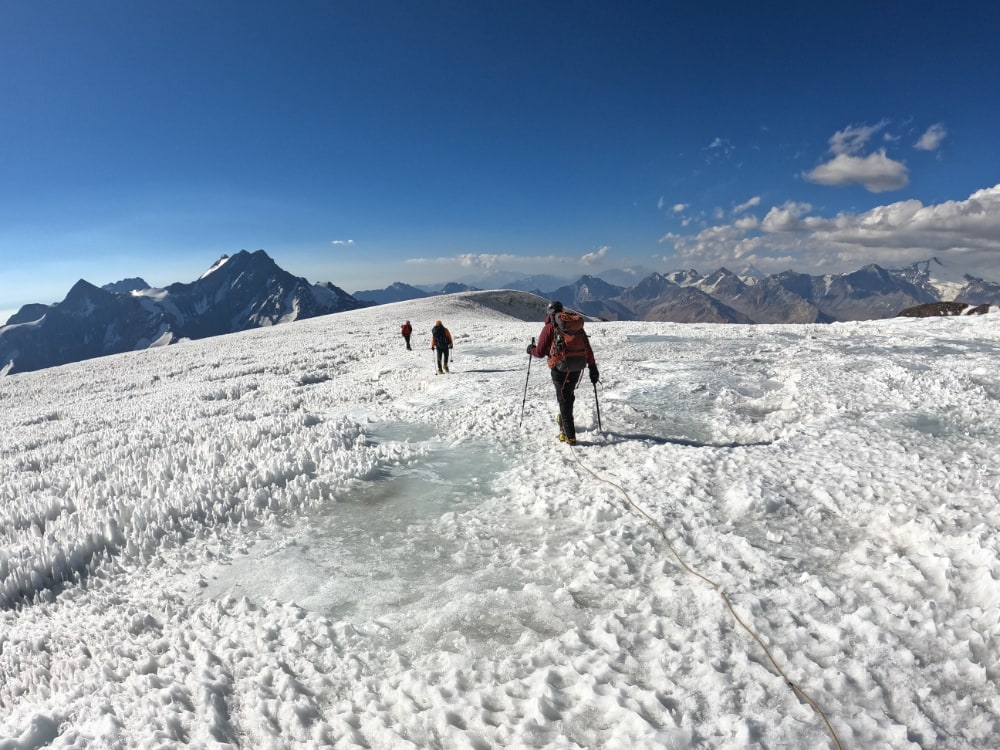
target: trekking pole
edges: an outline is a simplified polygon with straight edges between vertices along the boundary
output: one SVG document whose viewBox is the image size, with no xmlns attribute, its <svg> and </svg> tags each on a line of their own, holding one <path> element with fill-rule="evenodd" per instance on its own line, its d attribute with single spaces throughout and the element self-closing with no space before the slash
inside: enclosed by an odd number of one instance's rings
<svg viewBox="0 0 1000 750">
<path fill-rule="evenodd" d="M 604 432 L 601 423 L 600 410 L 597 389 L 597 384 L 596 382 L 592 384 L 594 389 L 595 396 L 595 400 L 597 415 L 598 426 L 600 432 Z"/>
<path fill-rule="evenodd" d="M 520 427 L 523 419 L 523 415 L 525 407 L 528 385 L 528 381 L 530 377 L 530 369 L 531 361 L 533 358 L 529 352 L 528 357 L 529 357 L 528 364 L 525 387 L 520 418 L 519 419 L 519 427 Z M 535 341 L 534 336 L 531 341 L 531 345 L 534 347 Z"/>
</svg>

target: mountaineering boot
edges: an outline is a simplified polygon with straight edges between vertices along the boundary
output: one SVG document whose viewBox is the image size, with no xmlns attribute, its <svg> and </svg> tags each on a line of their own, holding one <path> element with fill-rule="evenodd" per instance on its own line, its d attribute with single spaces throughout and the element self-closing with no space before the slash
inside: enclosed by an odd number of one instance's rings
<svg viewBox="0 0 1000 750">
<path fill-rule="evenodd" d="M 444 364 L 443 368 L 445 372 L 450 372 L 449 368 L 447 364 Z"/>
<path fill-rule="evenodd" d="M 560 428 L 559 440 L 566 443 L 570 445 L 575 445 L 576 441 L 575 436 L 573 437 L 568 436 L 563 428 L 563 425 L 561 415 L 559 415 L 556 420 Z"/>
<path fill-rule="evenodd" d="M 561 414 L 557 418 L 557 423 L 560 427 L 559 439 L 571 445 L 576 445 L 575 428 L 572 420 L 567 420 L 564 424 Z"/>
<path fill-rule="evenodd" d="M 438 368 L 436 374 L 443 374 L 444 371 L 440 368 Z"/>
</svg>

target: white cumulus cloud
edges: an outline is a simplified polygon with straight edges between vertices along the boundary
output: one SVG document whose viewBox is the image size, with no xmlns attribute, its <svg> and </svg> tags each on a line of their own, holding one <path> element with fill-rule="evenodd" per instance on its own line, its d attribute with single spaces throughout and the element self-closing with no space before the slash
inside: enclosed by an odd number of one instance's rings
<svg viewBox="0 0 1000 750">
<path fill-rule="evenodd" d="M 812 208 L 810 204 L 789 201 L 780 207 L 772 207 L 761 223 L 762 230 L 769 233 L 799 231 L 804 229 L 801 218 L 807 214 Z"/>
<path fill-rule="evenodd" d="M 744 203 L 737 205 L 733 210 L 733 214 L 739 214 L 749 209 L 758 206 L 762 199 L 758 196 L 754 196 Z"/>
<path fill-rule="evenodd" d="M 723 266 L 751 263 L 768 274 L 792 268 L 818 273 L 851 271 L 871 262 L 891 269 L 936 256 L 956 271 L 995 280 L 1000 263 L 1000 189 L 999 185 L 974 192 L 966 199 L 927 205 L 912 199 L 891 203 L 856 213 L 841 212 L 833 216 L 815 215 L 810 204 L 791 202 L 770 208 L 762 221 L 744 215 L 731 222 L 708 227 L 692 235 L 672 233 L 661 238 L 661 243 L 672 245 L 678 267 L 694 267 L 707 271 Z"/>
<path fill-rule="evenodd" d="M 819 184 L 834 186 L 843 186 L 853 184 L 860 184 L 870 191 L 876 193 L 899 189 L 907 185 L 909 179 L 906 165 L 887 156 L 884 149 L 867 156 L 855 156 L 844 153 L 837 154 L 834 158 L 803 175 L 807 180 Z"/>
<path fill-rule="evenodd" d="M 931 126 L 925 131 L 914 145 L 914 148 L 925 151 L 934 151 L 938 149 L 947 135 L 947 130 L 942 124 L 938 123 Z"/>
<path fill-rule="evenodd" d="M 833 186 L 862 185 L 871 192 L 876 193 L 899 189 L 907 185 L 909 181 L 908 169 L 905 164 L 888 156 L 885 148 L 866 154 L 869 144 L 878 133 L 883 133 L 882 142 L 890 142 L 896 140 L 891 134 L 883 132 L 889 123 L 886 119 L 872 125 L 849 126 L 835 133 L 829 140 L 829 152 L 833 157 L 801 175 L 812 183 Z"/>
<path fill-rule="evenodd" d="M 581 258 L 581 262 L 585 265 L 591 265 L 605 258 L 610 249 L 608 246 L 603 246 L 594 252 L 584 254 Z"/>
<path fill-rule="evenodd" d="M 844 154 L 849 155 L 856 154 L 862 151 L 874 135 L 883 130 L 889 124 L 885 119 L 873 125 L 850 126 L 834 134 L 829 140 L 831 153 L 838 155 Z"/>
</svg>

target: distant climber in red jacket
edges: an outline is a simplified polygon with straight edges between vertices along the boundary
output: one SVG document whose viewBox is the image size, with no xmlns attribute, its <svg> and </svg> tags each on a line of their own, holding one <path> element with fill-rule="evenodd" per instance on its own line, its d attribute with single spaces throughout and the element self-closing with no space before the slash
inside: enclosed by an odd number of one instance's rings
<svg viewBox="0 0 1000 750">
<path fill-rule="evenodd" d="M 411 350 L 410 341 L 410 337 L 412 333 L 412 327 L 409 320 L 404 322 L 401 328 L 401 334 L 405 341 L 407 350 Z"/>
</svg>

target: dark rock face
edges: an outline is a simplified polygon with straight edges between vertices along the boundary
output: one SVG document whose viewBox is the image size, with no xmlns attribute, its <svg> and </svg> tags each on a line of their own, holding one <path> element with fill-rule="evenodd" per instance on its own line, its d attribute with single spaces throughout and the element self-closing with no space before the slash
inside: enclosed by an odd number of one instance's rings
<svg viewBox="0 0 1000 750">
<path fill-rule="evenodd" d="M 165 331 L 166 319 L 162 313 L 146 307 L 135 297 L 112 294 L 82 280 L 76 283 L 62 302 L 52 306 L 40 320 L 24 325 L 8 326 L 0 330 L 0 367 L 14 362 L 8 372 L 24 372 L 149 346 Z"/>
<path fill-rule="evenodd" d="M 196 339 L 291 321 L 364 306 L 334 286 L 312 285 L 303 278 L 294 276 L 278 266 L 263 250 L 253 253 L 243 251 L 218 264 L 209 272 L 193 283 L 178 283 L 168 286 L 162 305 L 172 318 L 173 329 L 179 337 Z"/>
<path fill-rule="evenodd" d="M 24 372 L 106 355 L 147 348 L 152 345 L 170 343 L 183 338 L 196 339 L 317 316 L 366 306 L 331 283 L 314 285 L 281 269 L 264 251 L 241 252 L 231 257 L 224 256 L 210 271 L 193 283 L 179 283 L 145 295 L 140 279 L 117 282 L 125 292 L 108 291 L 82 280 L 76 283 L 62 302 L 49 306 L 26 306 L 0 329 L 0 368 L 8 373 Z"/>
<path fill-rule="evenodd" d="M 962 299 L 974 305 L 1000 305 L 1000 284 L 967 275 L 965 277 L 965 284 L 956 297 Z"/>
<path fill-rule="evenodd" d="M 101 286 L 101 288 L 107 291 L 120 294 L 126 294 L 135 291 L 144 291 L 152 287 L 140 277 L 134 277 Z"/>
<path fill-rule="evenodd" d="M 681 320 L 688 323 L 729 323 L 752 324 L 753 320 L 701 291 L 690 287 L 679 287 L 678 292 L 661 296 L 655 305 L 649 309 L 643 319 L 668 322 Z"/>
<path fill-rule="evenodd" d="M 44 315 L 48 313 L 52 306 L 38 303 L 33 303 L 22 306 L 19 311 L 9 318 L 6 325 L 12 325 L 35 322 L 41 319 Z"/>
<path fill-rule="evenodd" d="M 929 291 L 893 274 L 873 263 L 851 274 L 812 276 L 790 272 L 777 275 L 776 280 L 782 287 L 813 305 L 831 321 L 851 321 L 892 317 L 900 309 L 921 304 L 938 301 Z"/>
<path fill-rule="evenodd" d="M 939 302 L 929 303 L 905 309 L 898 313 L 898 317 L 916 317 L 920 318 L 946 316 L 967 315 L 979 315 L 989 313 L 990 304 L 983 304 L 974 306 L 964 302 L 950 301 L 952 302 Z"/>
<path fill-rule="evenodd" d="M 757 323 L 820 323 L 831 322 L 832 318 L 824 313 L 813 303 L 799 295 L 789 291 L 776 278 L 750 279 L 750 284 L 726 269 L 722 269 L 697 282 L 695 286 L 720 301 Z"/>
<path fill-rule="evenodd" d="M 634 319 L 669 322 L 700 323 L 754 323 L 751 318 L 702 290 L 698 285 L 682 286 L 663 275 L 653 274 L 634 287 L 624 291 L 614 300 L 633 314 L 619 315 L 619 319 Z"/>
</svg>

